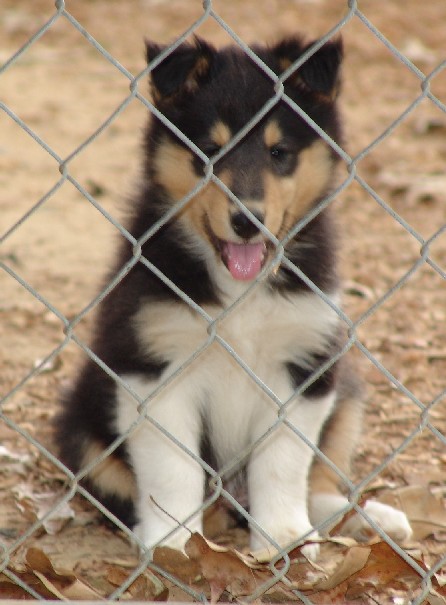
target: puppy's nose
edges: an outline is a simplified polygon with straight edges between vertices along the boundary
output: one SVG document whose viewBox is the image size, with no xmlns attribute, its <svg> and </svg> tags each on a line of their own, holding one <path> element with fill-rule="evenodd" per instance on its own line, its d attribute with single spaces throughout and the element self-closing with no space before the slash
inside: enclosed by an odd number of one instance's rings
<svg viewBox="0 0 446 605">
<path fill-rule="evenodd" d="M 231 223 L 234 233 L 240 237 L 247 240 L 255 236 L 259 231 L 258 227 L 251 221 L 249 217 L 242 212 L 235 212 L 231 217 Z M 262 223 L 264 219 L 263 215 L 259 213 L 253 213 L 256 218 Z"/>
</svg>

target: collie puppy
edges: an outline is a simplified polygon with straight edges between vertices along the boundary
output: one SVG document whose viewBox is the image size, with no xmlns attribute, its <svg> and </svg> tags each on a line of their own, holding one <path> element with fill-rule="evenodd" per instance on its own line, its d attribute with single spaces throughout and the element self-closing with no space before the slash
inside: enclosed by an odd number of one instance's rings
<svg viewBox="0 0 446 605">
<path fill-rule="evenodd" d="M 144 140 L 145 158 L 140 192 L 132 202 L 127 237 L 122 236 L 116 261 L 105 283 L 116 282 L 98 309 L 90 357 L 82 367 L 58 419 L 57 437 L 63 462 L 83 478 L 86 486 L 109 510 L 135 530 L 149 550 L 160 542 L 182 550 L 192 531 L 202 532 L 202 502 L 217 489 L 228 502 L 246 492 L 252 550 L 295 545 L 336 523 L 349 504 L 341 489 L 346 487 L 351 456 L 360 434 L 362 400 L 352 370 L 345 369 L 343 355 L 345 325 L 339 312 L 340 290 L 336 265 L 336 239 L 329 208 L 320 204 L 333 190 L 339 157 L 310 124 L 314 123 L 336 142 L 341 143 L 341 128 L 337 105 L 342 47 L 340 40 L 327 42 L 283 79 L 285 97 L 273 79 L 290 68 L 311 45 L 293 36 L 271 46 L 252 46 L 254 53 L 267 66 L 268 74 L 240 49 L 232 46 L 218 50 L 199 38 L 167 54 L 167 47 L 147 43 L 148 62 L 156 61 L 151 72 L 152 93 L 157 112 L 151 116 Z M 369 519 L 399 542 L 410 537 L 411 528 L 404 513 L 375 502 L 366 502 L 364 512 L 349 517 L 342 530 L 360 539 L 370 534 Z M 306 555 L 316 557 L 318 544 L 306 544 Z M 117 447 L 106 457 L 96 458 L 114 443 Z M 296 106 L 311 118 L 308 124 Z M 239 134 L 254 117 L 250 128 Z"/>
</svg>

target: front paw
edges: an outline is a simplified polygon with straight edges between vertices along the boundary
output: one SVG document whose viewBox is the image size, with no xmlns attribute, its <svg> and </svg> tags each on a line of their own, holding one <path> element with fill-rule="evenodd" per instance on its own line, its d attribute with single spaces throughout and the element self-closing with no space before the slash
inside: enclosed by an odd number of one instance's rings
<svg viewBox="0 0 446 605">
<path fill-rule="evenodd" d="M 272 543 L 273 540 L 279 547 L 289 550 L 289 547 L 293 548 L 302 545 L 301 552 L 306 558 L 315 561 L 319 555 L 320 547 L 318 543 L 311 541 L 319 538 L 318 534 L 309 523 L 295 523 L 295 524 L 262 526 L 267 536 L 271 538 L 271 542 L 258 532 L 252 528 L 251 535 L 251 550 L 256 558 L 263 560 L 271 559 L 277 554 L 278 550 Z"/>
<path fill-rule="evenodd" d="M 145 549 L 152 554 L 154 550 L 157 546 L 166 546 L 184 552 L 186 542 L 190 539 L 192 532 L 185 528 L 179 527 L 175 528 L 175 529 L 171 536 L 157 540 L 154 540 L 153 534 L 144 526 L 144 523 L 139 523 L 134 527 L 133 532 L 143 546 L 139 548 L 142 553 Z"/>
<path fill-rule="evenodd" d="M 405 513 L 385 504 L 374 501 L 367 501 L 363 507 L 366 514 L 392 539 L 398 543 L 403 543 L 409 540 L 413 533 L 409 522 Z M 356 513 L 344 523 L 341 529 L 341 533 L 352 537 L 360 542 L 369 540 L 376 532 L 362 515 Z"/>
</svg>

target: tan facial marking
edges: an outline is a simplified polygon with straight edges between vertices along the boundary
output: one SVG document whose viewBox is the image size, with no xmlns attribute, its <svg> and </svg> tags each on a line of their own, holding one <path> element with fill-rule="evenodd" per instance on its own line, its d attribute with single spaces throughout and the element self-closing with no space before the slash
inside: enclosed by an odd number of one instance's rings
<svg viewBox="0 0 446 605">
<path fill-rule="evenodd" d="M 167 140 L 161 143 L 154 157 L 155 178 L 166 190 L 173 199 L 175 201 L 179 200 L 189 193 L 195 186 L 200 179 L 195 173 L 192 164 L 192 153 L 184 148 Z"/>
<path fill-rule="evenodd" d="M 231 235 L 228 218 L 229 212 L 229 203 L 225 194 L 218 185 L 210 181 L 204 188 L 195 195 L 179 214 L 179 219 L 185 222 L 187 228 L 192 228 L 207 240 L 208 235 L 204 227 L 203 219 L 206 215 L 214 234 L 221 239 L 229 239 Z M 165 141 L 160 146 L 154 158 L 155 179 L 167 192 L 172 199 L 173 203 L 183 198 L 193 189 L 200 179 L 195 173 L 192 164 L 192 153 L 185 149 L 169 141 Z M 219 173 L 219 177 L 229 188 L 230 182 L 229 172 L 223 171 Z M 220 137 L 230 135 L 229 129 L 220 122 L 222 128 L 218 127 L 218 133 Z"/>
<path fill-rule="evenodd" d="M 209 234 L 207 233 L 204 222 L 205 216 L 212 231 L 219 239 L 223 240 L 234 239 L 234 235 L 229 224 L 229 202 L 225 193 L 217 184 L 210 182 L 192 201 L 187 207 L 182 216 L 185 220 L 191 222 L 194 229 L 207 239 Z M 219 173 L 218 178 L 228 187 L 230 187 L 231 176 L 229 171 L 224 170 Z"/>
<path fill-rule="evenodd" d="M 115 494 L 124 499 L 134 499 L 137 493 L 135 480 L 133 474 L 125 464 L 118 458 L 111 453 L 109 456 L 95 466 L 89 473 L 87 477 L 94 484 L 97 489 L 105 494 Z M 92 442 L 86 448 L 82 460 L 82 466 L 86 466 L 94 461 L 103 452 L 103 448 L 96 442 Z"/>
<path fill-rule="evenodd" d="M 279 59 L 279 65 L 282 73 L 288 69 L 292 64 L 292 62 L 289 58 L 283 57 Z"/>
<path fill-rule="evenodd" d="M 283 134 L 277 122 L 274 120 L 269 122 L 266 126 L 264 131 L 264 135 L 265 145 L 270 148 L 278 144 L 283 138 Z"/>
<path fill-rule="evenodd" d="M 221 121 L 217 121 L 213 126 L 210 131 L 210 137 L 215 144 L 222 147 L 229 142 L 232 136 L 229 127 Z"/>
<path fill-rule="evenodd" d="M 299 156 L 299 161 L 297 171 L 295 175 L 297 186 L 296 194 L 293 203 L 298 218 L 302 218 L 306 213 L 313 202 L 324 193 L 333 177 L 333 160 L 328 146 L 325 142 L 318 140 L 309 147 L 301 152 Z"/>
<path fill-rule="evenodd" d="M 271 173 L 265 174 L 265 184 L 266 214 L 265 225 L 274 235 L 282 237 L 306 214 L 315 200 L 324 193 L 332 177 L 333 167 L 329 149 L 323 141 L 317 141 L 299 154 L 297 168 L 292 175 L 285 177 L 277 176 Z"/>
</svg>

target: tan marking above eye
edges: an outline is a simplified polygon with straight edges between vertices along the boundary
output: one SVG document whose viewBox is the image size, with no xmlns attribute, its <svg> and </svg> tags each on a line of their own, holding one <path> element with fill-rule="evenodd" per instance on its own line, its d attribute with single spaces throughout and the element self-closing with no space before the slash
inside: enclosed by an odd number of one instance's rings
<svg viewBox="0 0 446 605">
<path fill-rule="evenodd" d="M 191 191 L 200 179 L 194 172 L 192 164 L 192 152 L 172 142 L 166 138 L 160 144 L 153 160 L 153 165 L 155 174 L 154 178 L 156 182 L 164 187 L 169 194 L 175 201 L 181 199 Z"/>
<path fill-rule="evenodd" d="M 226 144 L 231 140 L 232 136 L 231 132 L 229 128 L 225 123 L 221 121 L 217 121 L 212 127 L 210 131 L 210 138 L 217 146 L 222 147 Z"/>
<path fill-rule="evenodd" d="M 281 68 L 281 73 L 285 72 L 292 64 L 292 61 L 288 58 L 282 57 L 284 58 L 280 58 L 279 62 L 280 70 Z"/>
<path fill-rule="evenodd" d="M 283 134 L 281 129 L 277 121 L 273 120 L 266 125 L 264 132 L 264 136 L 265 144 L 268 148 L 271 148 L 278 144 L 283 138 Z"/>
</svg>

